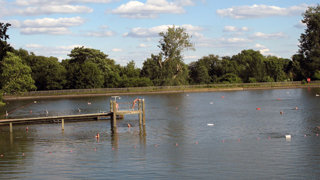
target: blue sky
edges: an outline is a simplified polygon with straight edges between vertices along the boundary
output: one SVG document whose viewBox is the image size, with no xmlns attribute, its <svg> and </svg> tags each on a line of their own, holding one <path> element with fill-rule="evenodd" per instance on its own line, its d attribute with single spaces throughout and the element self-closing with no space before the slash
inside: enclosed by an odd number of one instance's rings
<svg viewBox="0 0 320 180">
<path fill-rule="evenodd" d="M 160 50 L 157 46 L 160 38 L 158 33 L 173 25 L 185 28 L 192 38 L 196 50 L 184 52 L 184 63 L 189 63 L 209 54 L 213 54 L 221 56 L 234 55 L 245 49 L 259 50 L 263 55 L 274 55 L 280 57 L 289 58 L 297 52 L 300 34 L 304 32 L 305 26 L 301 22 L 302 14 L 308 6 L 315 6 L 319 1 L 311 0 L 227 0 L 221 1 L 213 0 L 90 0 L 0 0 L 0 22 L 10 22 L 12 26 L 7 33 L 11 36 L 9 42 L 14 48 L 22 48 L 39 55 L 57 57 L 64 60 L 74 47 L 83 46 L 100 50 L 107 54 L 119 64 L 124 65 L 133 59 L 138 67 L 142 67 L 142 63 L 153 53 L 157 54 Z"/>
</svg>

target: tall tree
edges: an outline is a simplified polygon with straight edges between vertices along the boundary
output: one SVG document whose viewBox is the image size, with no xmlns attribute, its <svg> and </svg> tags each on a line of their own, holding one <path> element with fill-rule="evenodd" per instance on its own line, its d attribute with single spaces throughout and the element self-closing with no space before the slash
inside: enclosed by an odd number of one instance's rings
<svg viewBox="0 0 320 180">
<path fill-rule="evenodd" d="M 2 66 L 3 71 L 1 75 L 1 82 L 3 90 L 6 93 L 14 93 L 25 92 L 31 90 L 35 90 L 36 88 L 34 84 L 34 81 L 31 76 L 31 69 L 28 65 L 23 64 L 21 58 L 10 52 L 8 52 L 7 55 L 2 62 L 1 66 Z"/>
<path fill-rule="evenodd" d="M 156 64 L 157 67 L 150 68 L 159 71 L 154 71 L 151 76 L 157 79 L 151 79 L 155 85 L 180 85 L 188 83 L 188 67 L 183 61 L 182 53 L 184 50 L 193 49 L 193 45 L 190 40 L 191 38 L 184 28 L 183 28 L 172 26 L 174 27 L 168 27 L 167 31 L 159 33 L 161 37 L 158 47 L 162 50 L 158 55 L 153 55 L 151 59 L 148 63 L 144 63 L 144 65 Z M 147 68 L 143 67 L 142 73 L 150 72 L 154 70 L 147 70 Z M 150 62 L 154 60 L 156 62 Z M 153 74 L 157 72 L 159 74 Z"/>
<path fill-rule="evenodd" d="M 303 19 L 302 22 L 306 24 L 307 28 L 306 28 L 304 33 L 301 34 L 300 39 L 300 48 L 299 52 L 302 56 L 300 63 L 301 68 L 302 68 L 305 73 L 304 74 L 305 76 L 310 77 L 314 79 L 318 79 L 316 74 L 320 74 L 320 5 L 318 5 L 314 7 L 309 7 L 303 15 Z"/>
<path fill-rule="evenodd" d="M 8 51 L 12 50 L 12 47 L 7 43 L 7 39 L 9 39 L 9 35 L 7 35 L 8 26 L 9 27 L 12 25 L 8 23 L 4 23 L 0 22 L 0 61 L 2 61 Z"/>
</svg>

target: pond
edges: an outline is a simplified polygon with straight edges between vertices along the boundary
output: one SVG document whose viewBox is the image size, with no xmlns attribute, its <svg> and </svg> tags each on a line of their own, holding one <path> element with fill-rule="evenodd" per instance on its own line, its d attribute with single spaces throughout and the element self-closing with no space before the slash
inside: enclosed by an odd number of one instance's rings
<svg viewBox="0 0 320 180">
<path fill-rule="evenodd" d="M 139 126 L 138 115 L 128 115 L 122 120 L 117 121 L 117 132 L 111 131 L 110 120 L 74 122 L 65 123 L 65 128 L 63 132 L 59 123 L 51 124 L 13 125 L 13 134 L 9 134 L 9 126 L 0 126 L 0 179 L 178 179 L 318 179 L 320 175 L 320 128 L 320 97 L 315 95 L 320 93 L 320 88 L 307 88 L 303 89 L 284 89 L 219 92 L 121 96 L 120 102 L 131 102 L 137 97 L 145 99 L 146 107 L 146 133 L 141 133 Z M 38 100 L 10 101 L 5 108 L 1 109 L 2 114 L 9 113 L 9 118 L 41 116 L 59 115 L 100 112 L 109 110 L 109 103 L 110 97 L 89 97 L 87 98 L 53 99 Z M 120 108 L 130 108 L 131 104 L 123 104 Z M 96 133 L 100 133 L 100 139 L 95 138 Z M 285 138 L 288 134 L 292 138 Z M 128 122 L 132 127 L 128 128 Z"/>
</svg>

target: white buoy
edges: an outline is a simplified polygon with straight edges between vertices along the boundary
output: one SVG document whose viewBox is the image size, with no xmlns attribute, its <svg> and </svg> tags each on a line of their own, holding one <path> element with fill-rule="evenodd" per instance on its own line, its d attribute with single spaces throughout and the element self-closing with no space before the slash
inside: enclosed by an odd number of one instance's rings
<svg viewBox="0 0 320 180">
<path fill-rule="evenodd" d="M 208 123 L 207 126 L 214 126 L 214 124 L 212 123 Z"/>
<path fill-rule="evenodd" d="M 10 116 L 9 115 L 7 111 L 6 112 L 6 117 Z"/>
<path fill-rule="evenodd" d="M 213 103 L 211 100 L 210 104 L 212 105 Z"/>
<path fill-rule="evenodd" d="M 292 140 L 291 139 L 291 135 L 289 134 L 287 135 L 285 135 L 285 139 L 288 141 Z"/>
<path fill-rule="evenodd" d="M 78 112 L 81 112 L 81 110 L 82 109 L 78 108 Z"/>
<path fill-rule="evenodd" d="M 91 102 L 88 102 L 88 105 L 91 105 Z"/>
<path fill-rule="evenodd" d="M 316 94 L 317 97 L 320 96 L 319 94 Z"/>
</svg>

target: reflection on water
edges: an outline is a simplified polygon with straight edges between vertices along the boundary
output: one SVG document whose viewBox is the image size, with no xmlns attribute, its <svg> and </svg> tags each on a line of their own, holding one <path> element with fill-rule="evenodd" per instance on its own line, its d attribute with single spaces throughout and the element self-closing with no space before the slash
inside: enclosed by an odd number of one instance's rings
<svg viewBox="0 0 320 180">
<path fill-rule="evenodd" d="M 0 126 L 0 179 L 152 179 L 156 178 L 179 179 L 318 179 L 320 172 L 319 166 L 320 160 L 320 129 L 316 129 L 320 124 L 320 97 L 315 96 L 320 90 L 316 88 L 302 89 L 267 90 L 248 91 L 168 94 L 138 96 L 146 99 L 146 127 L 140 127 L 137 115 L 126 116 L 124 120 L 117 121 L 117 128 L 112 130 L 109 121 L 74 122 L 65 124 L 65 130 L 61 131 L 61 124 L 23 125 L 14 125 L 12 134 L 9 133 L 9 126 Z M 52 115 L 91 113 L 109 110 L 109 97 L 91 97 L 89 98 L 55 99 L 32 101 L 13 101 L 0 112 L 10 111 L 9 118 L 37 116 L 46 115 L 46 110 Z M 121 101 L 126 102 L 135 100 L 136 96 L 122 96 Z M 285 137 L 288 133 L 292 137 L 291 141 L 286 141 Z M 128 122 L 133 126 L 128 129 Z M 98 132 L 101 138 L 95 137 Z"/>
</svg>

